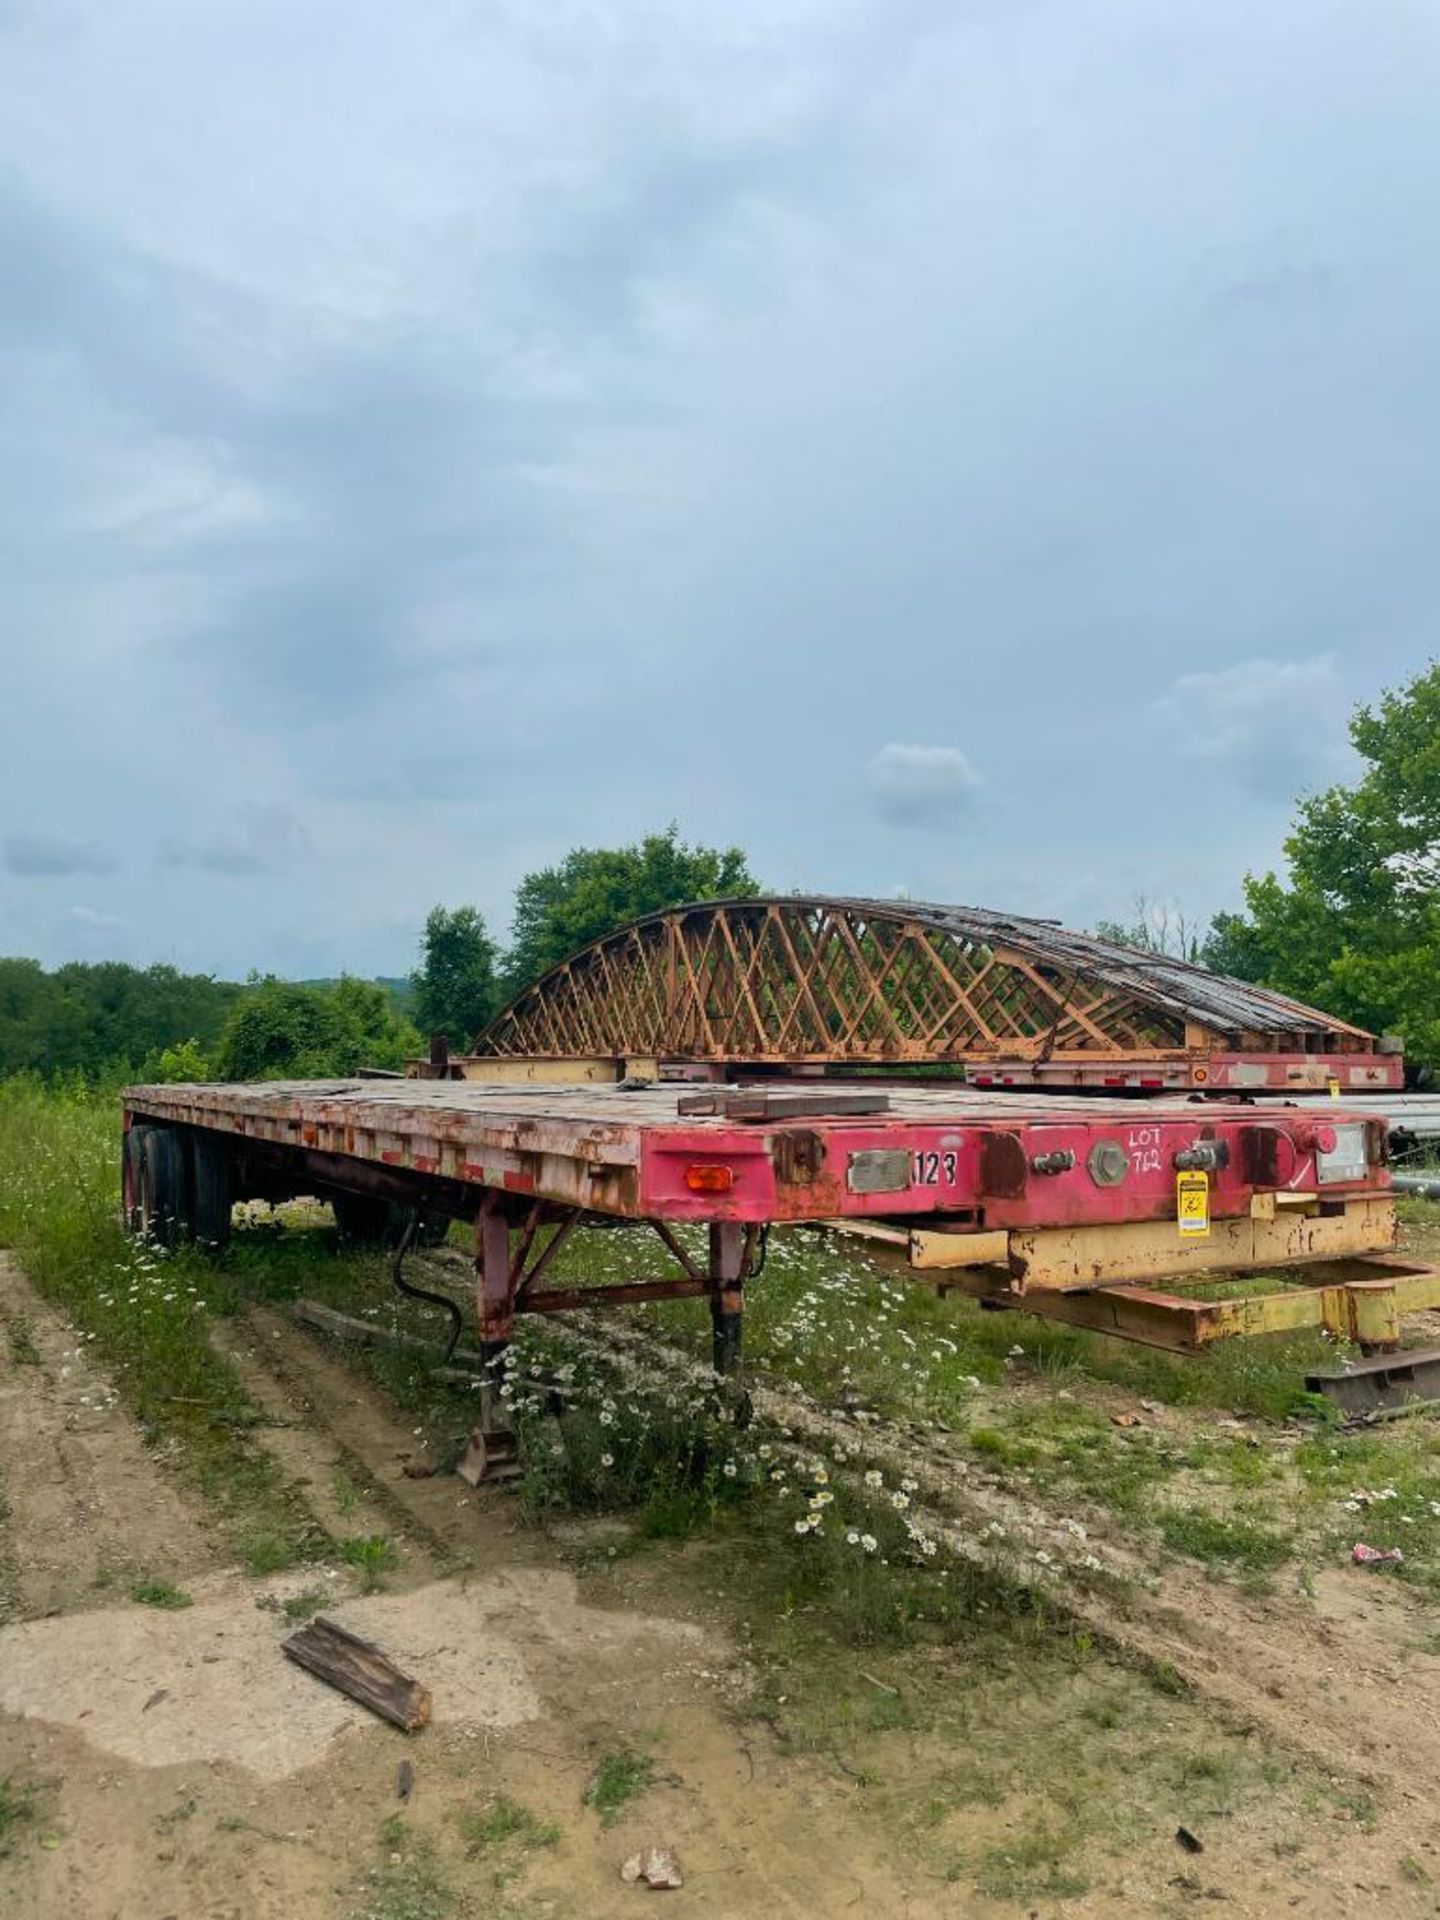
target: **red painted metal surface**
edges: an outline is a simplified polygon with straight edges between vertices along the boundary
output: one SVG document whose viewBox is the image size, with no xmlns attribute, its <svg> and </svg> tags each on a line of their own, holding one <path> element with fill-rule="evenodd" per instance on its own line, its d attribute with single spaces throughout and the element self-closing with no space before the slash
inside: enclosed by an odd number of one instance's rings
<svg viewBox="0 0 1440 1920">
<path fill-rule="evenodd" d="M 659 1086 L 633 1093 L 610 1087 L 528 1090 L 466 1082 L 354 1082 L 136 1087 L 125 1094 L 126 1115 L 209 1130 L 255 1146 L 270 1160 L 325 1155 L 332 1181 L 362 1187 L 377 1167 L 446 1185 L 447 1192 L 521 1196 L 629 1220 L 749 1222 L 932 1215 L 986 1228 L 1064 1226 L 1175 1218 L 1177 1166 L 1196 1154 L 1210 1163 L 1210 1209 L 1218 1218 L 1246 1213 L 1252 1194 L 1287 1189 L 1344 1197 L 1385 1188 L 1384 1122 L 1339 1105 L 1324 1112 L 1218 1104 L 1069 1100 L 1038 1094 L 983 1094 L 963 1088 L 889 1088 L 889 1112 L 857 1118 L 746 1121 L 678 1114 L 679 1089 Z M 730 1170 L 729 1190 L 695 1190 L 685 1176 L 697 1166 Z M 1349 1165 L 1334 1158 L 1341 1139 L 1354 1149 Z"/>
</svg>

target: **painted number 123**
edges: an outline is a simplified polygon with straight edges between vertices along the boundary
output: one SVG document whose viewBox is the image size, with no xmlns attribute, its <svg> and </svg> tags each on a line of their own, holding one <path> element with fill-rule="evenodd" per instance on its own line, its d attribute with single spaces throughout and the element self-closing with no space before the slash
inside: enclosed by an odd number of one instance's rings
<svg viewBox="0 0 1440 1920">
<path fill-rule="evenodd" d="M 949 1185 L 954 1183 L 957 1170 L 957 1154 L 953 1151 L 924 1150 L 915 1152 L 913 1156 L 913 1185 L 934 1186 L 943 1183 Z"/>
</svg>

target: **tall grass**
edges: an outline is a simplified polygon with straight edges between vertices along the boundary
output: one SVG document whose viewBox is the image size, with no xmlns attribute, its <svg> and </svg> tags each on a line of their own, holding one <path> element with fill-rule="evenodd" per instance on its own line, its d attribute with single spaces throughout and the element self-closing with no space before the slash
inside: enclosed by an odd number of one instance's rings
<svg viewBox="0 0 1440 1920">
<path fill-rule="evenodd" d="M 120 1110 L 116 1094 L 78 1079 L 43 1082 L 32 1075 L 0 1081 L 0 1246 L 11 1251 L 33 1285 L 67 1315 L 80 1340 L 92 1348 L 150 1437 L 182 1440 L 183 1456 L 240 1545 L 257 1530 L 282 1541 L 287 1559 L 325 1541 L 295 1490 L 285 1484 L 271 1457 L 253 1445 L 245 1430 L 255 1416 L 233 1371 L 209 1344 L 209 1316 L 235 1310 L 234 1284 L 224 1270 L 193 1249 L 167 1251 L 129 1238 L 120 1218 Z"/>
<path fill-rule="evenodd" d="M 29 1076 L 0 1082 L 0 1244 L 12 1250 L 33 1284 L 66 1312 L 112 1368 L 128 1402 L 148 1420 L 187 1398 L 215 1404 L 238 1400 L 234 1381 L 205 1339 L 206 1312 L 229 1307 L 231 1297 L 223 1277 L 200 1254 L 149 1247 L 126 1236 L 120 1222 L 120 1117 L 117 1099 L 80 1081 L 43 1084 Z"/>
</svg>

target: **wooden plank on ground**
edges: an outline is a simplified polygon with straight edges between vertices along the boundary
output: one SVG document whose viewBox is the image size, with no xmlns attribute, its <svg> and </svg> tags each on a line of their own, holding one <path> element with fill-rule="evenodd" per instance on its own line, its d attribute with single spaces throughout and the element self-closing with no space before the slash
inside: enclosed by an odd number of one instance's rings
<svg viewBox="0 0 1440 1920">
<path fill-rule="evenodd" d="M 862 1218 L 849 1219 L 833 1218 L 816 1223 L 827 1230 L 855 1238 L 869 1240 L 904 1250 L 908 1247 L 910 1238 L 908 1229 Z"/>
<path fill-rule="evenodd" d="M 298 1665 L 402 1730 L 412 1732 L 427 1724 L 432 1713 L 430 1690 L 402 1672 L 379 1648 L 320 1615 L 282 1643 L 282 1651 Z"/>
</svg>

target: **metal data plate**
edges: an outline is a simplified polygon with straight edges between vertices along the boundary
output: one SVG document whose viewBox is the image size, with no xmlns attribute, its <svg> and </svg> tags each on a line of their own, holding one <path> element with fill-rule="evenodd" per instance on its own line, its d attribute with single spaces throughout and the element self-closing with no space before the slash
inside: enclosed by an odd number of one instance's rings
<svg viewBox="0 0 1440 1920">
<path fill-rule="evenodd" d="M 903 1191 L 909 1187 L 911 1178 L 911 1156 L 908 1149 L 853 1151 L 847 1159 L 847 1185 L 850 1191 L 864 1193 Z"/>
<path fill-rule="evenodd" d="M 1337 1141 L 1332 1152 L 1316 1154 L 1317 1179 L 1324 1184 L 1359 1181 L 1364 1179 L 1368 1171 L 1365 1122 L 1359 1122 L 1337 1124 L 1333 1130 Z"/>
</svg>

